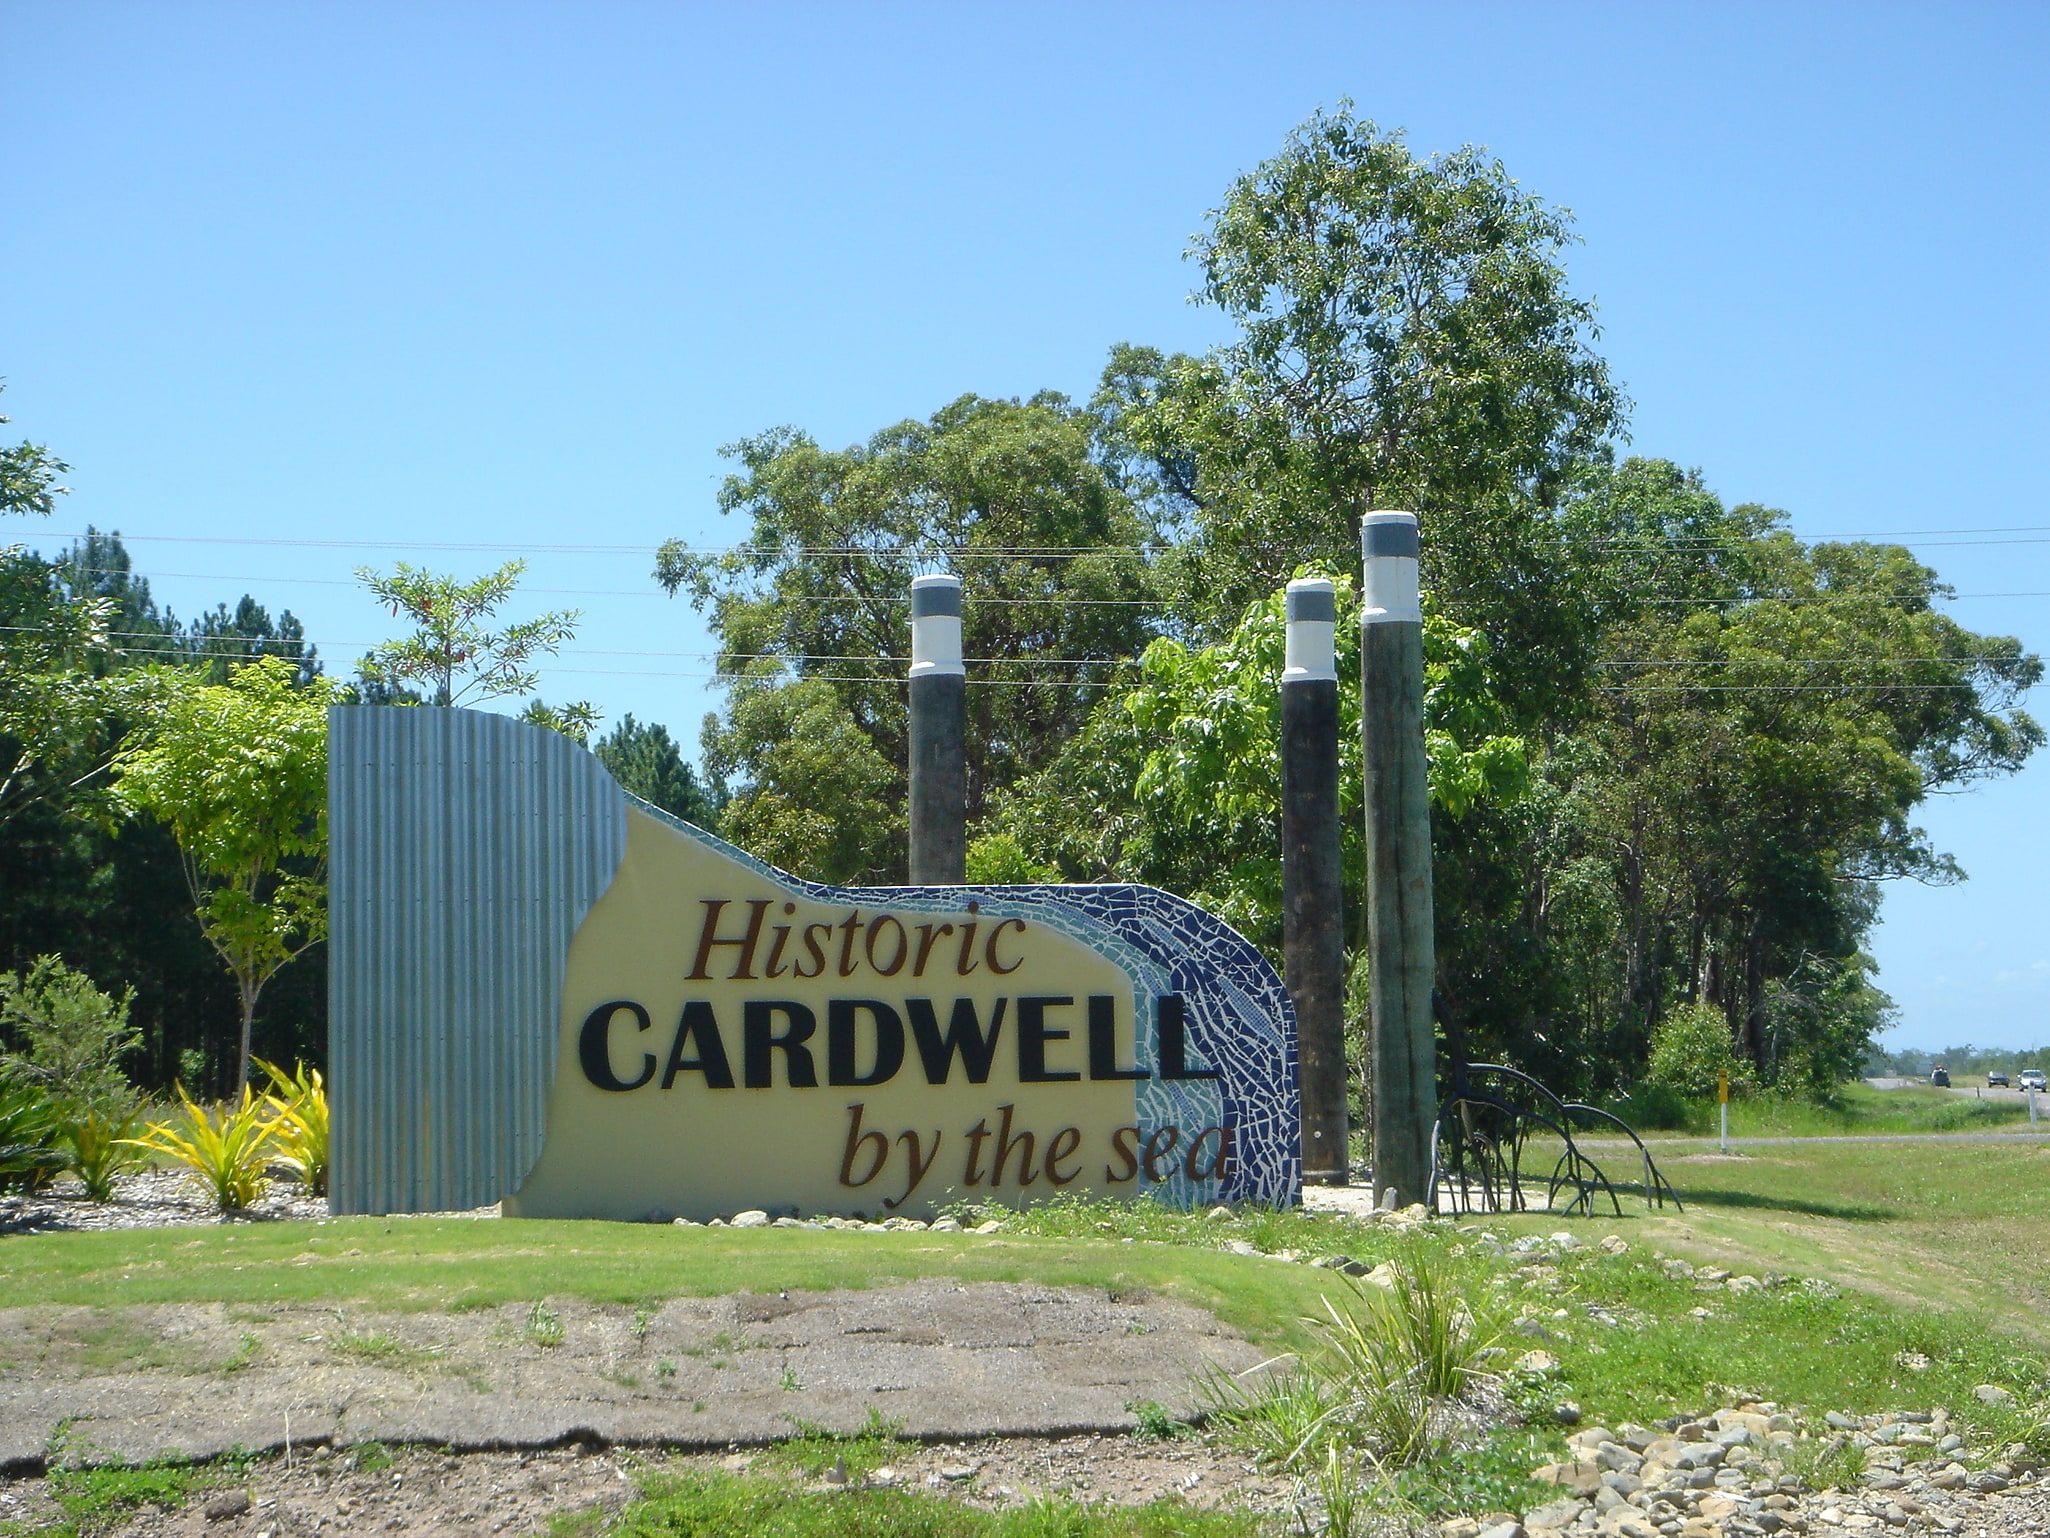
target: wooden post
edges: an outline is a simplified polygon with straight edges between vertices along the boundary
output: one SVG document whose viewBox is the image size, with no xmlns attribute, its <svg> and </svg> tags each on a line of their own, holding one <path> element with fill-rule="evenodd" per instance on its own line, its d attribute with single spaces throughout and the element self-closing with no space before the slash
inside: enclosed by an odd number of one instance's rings
<svg viewBox="0 0 2050 1538">
<path fill-rule="evenodd" d="M 912 885 L 952 885 L 965 881 L 966 825 L 965 676 L 961 638 L 962 584 L 958 575 L 930 575 L 914 578 L 911 589 L 912 625 L 912 661 L 909 673 L 908 878 Z"/>
<path fill-rule="evenodd" d="M 1405 1205 L 1426 1199 L 1436 1098 L 1435 1047 L 1431 1001 L 1435 968 L 1430 811 L 1423 723 L 1422 617 L 1419 600 L 1417 520 L 1407 512 L 1370 512 L 1362 519 L 1362 702 L 1372 1073 L 1372 1183 L 1377 1205 Z"/>
<path fill-rule="evenodd" d="M 1344 1032 L 1343 890 L 1339 814 L 1339 708 L 1335 653 L 1335 586 L 1322 578 L 1293 580 L 1286 590 L 1286 657 L 1281 679 L 1282 767 L 1283 946 L 1286 977 L 1297 1019 L 1304 1182 L 1344 1186 L 1349 1178 L 1347 1089 Z"/>
</svg>

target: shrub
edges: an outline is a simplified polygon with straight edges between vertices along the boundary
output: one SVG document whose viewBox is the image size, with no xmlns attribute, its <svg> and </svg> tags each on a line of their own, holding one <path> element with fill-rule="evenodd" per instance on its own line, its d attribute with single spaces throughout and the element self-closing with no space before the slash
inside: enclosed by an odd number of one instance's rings
<svg viewBox="0 0 2050 1538">
<path fill-rule="evenodd" d="M 40 1084 L 0 1075 L 0 1190 L 37 1190 L 64 1168 L 65 1158 L 57 1143 L 60 1115 Z"/>
<path fill-rule="evenodd" d="M 15 1076 L 41 1085 L 61 1106 L 78 1112 L 115 1110 L 133 1103 L 133 1090 L 118 1063 L 141 1042 L 141 1032 L 128 1021 L 134 990 L 126 989 L 118 998 L 99 989 L 87 975 L 70 968 L 57 955 L 42 955 L 24 972 L 0 974 L 0 1028 L 19 1046 L 3 1060 Z"/>
<path fill-rule="evenodd" d="M 180 1089 L 182 1116 L 174 1123 L 150 1123 L 140 1137 L 130 1140 L 135 1146 L 170 1155 L 188 1167 L 208 1192 L 222 1214 L 246 1208 L 260 1195 L 271 1150 L 271 1125 L 264 1115 L 265 1107 L 245 1085 L 239 1103 L 224 1103 L 212 1111 L 195 1103 Z"/>
<path fill-rule="evenodd" d="M 289 1078 L 276 1065 L 257 1059 L 273 1086 L 263 1101 L 270 1114 L 269 1132 L 280 1162 L 290 1168 L 312 1196 L 326 1196 L 328 1186 L 329 1146 L 329 1112 L 322 1074 L 301 1062 Z"/>
<path fill-rule="evenodd" d="M 103 1110 L 91 1110 L 61 1123 L 60 1136 L 66 1148 L 66 1168 L 80 1177 L 90 1200 L 103 1203 L 112 1199 L 115 1178 L 144 1166 L 146 1157 L 133 1141 L 140 1124 L 140 1115 L 132 1106 Z"/>
<path fill-rule="evenodd" d="M 1721 1011 L 1706 1003 L 1693 1002 L 1676 1005 L 1654 1029 L 1645 1081 L 1696 1101 L 1716 1096 L 1720 1071 L 1728 1073 L 1733 1094 L 1748 1093 L 1755 1085 L 1750 1063 L 1736 1054 L 1733 1036 Z"/>
</svg>

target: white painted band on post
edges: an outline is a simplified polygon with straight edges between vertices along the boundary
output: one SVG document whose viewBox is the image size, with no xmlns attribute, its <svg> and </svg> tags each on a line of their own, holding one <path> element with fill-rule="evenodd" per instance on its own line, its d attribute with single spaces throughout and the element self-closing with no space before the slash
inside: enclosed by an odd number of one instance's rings
<svg viewBox="0 0 2050 1538">
<path fill-rule="evenodd" d="M 912 657 L 909 676 L 965 675 L 963 655 L 960 576 L 936 573 L 912 579 Z"/>
<path fill-rule="evenodd" d="M 1360 533 L 1363 561 L 1361 624 L 1396 623 L 1421 623 L 1417 518 L 1412 512 L 1376 511 L 1363 516 Z"/>
<path fill-rule="evenodd" d="M 1291 581 L 1286 588 L 1285 667 L 1281 676 L 1283 682 L 1336 680 L 1335 659 L 1335 586 L 1329 579 L 1309 578 Z"/>
</svg>

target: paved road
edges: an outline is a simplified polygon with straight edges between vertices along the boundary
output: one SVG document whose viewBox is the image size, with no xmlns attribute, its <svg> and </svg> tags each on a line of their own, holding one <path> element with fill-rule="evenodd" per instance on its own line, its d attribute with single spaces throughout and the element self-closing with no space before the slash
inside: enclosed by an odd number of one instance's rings
<svg viewBox="0 0 2050 1538">
<path fill-rule="evenodd" d="M 1867 1134 L 1730 1137 L 1729 1146 L 1796 1145 L 1822 1143 L 2002 1143 L 2050 1140 L 2050 1130 L 2035 1132 L 1979 1133 Z M 1664 1138 L 1647 1140 L 1646 1146 L 1656 1155 L 1662 1149 L 1719 1144 L 1717 1136 Z M 1578 1137 L 1574 1140 L 1583 1146 L 1606 1148 L 1631 1148 L 1633 1144 L 1621 1139 L 1597 1139 Z"/>
</svg>

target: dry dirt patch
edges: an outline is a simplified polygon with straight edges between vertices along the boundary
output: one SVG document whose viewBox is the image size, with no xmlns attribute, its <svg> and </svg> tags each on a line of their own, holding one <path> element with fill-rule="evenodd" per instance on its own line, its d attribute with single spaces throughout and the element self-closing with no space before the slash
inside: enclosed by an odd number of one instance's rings
<svg viewBox="0 0 2050 1538">
<path fill-rule="evenodd" d="M 546 1448 L 577 1441 L 608 1445 L 722 1448 L 787 1438 L 801 1423 L 850 1434 L 879 1417 L 917 1439 L 1040 1436 L 1129 1429 L 1132 1403 L 1154 1400 L 1181 1414 L 1193 1409 L 1193 1380 L 1215 1367 L 1244 1370 L 1263 1354 L 1203 1311 L 1176 1301 L 1083 1288 L 928 1280 L 867 1290 L 680 1299 L 643 1309 L 564 1300 L 451 1313 L 381 1313 L 313 1306 L 160 1305 L 127 1309 L 0 1309 L 0 1469 L 37 1468 L 62 1426 L 74 1442 L 121 1461 L 380 1441 L 467 1449 Z"/>
</svg>

